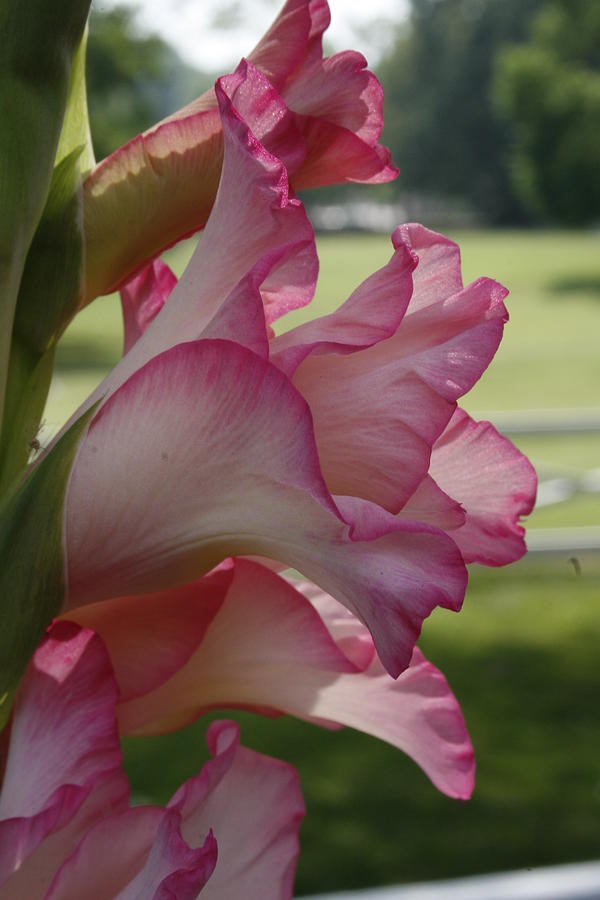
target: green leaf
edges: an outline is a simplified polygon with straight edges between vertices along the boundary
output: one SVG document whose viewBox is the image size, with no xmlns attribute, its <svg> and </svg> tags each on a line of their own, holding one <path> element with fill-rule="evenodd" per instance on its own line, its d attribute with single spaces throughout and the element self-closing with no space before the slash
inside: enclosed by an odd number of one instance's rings
<svg viewBox="0 0 600 900">
<path fill-rule="evenodd" d="M 12 710 L 12 706 L 15 694 L 15 691 L 5 691 L 0 697 L 0 731 L 1 733 L 8 721 Z"/>
<path fill-rule="evenodd" d="M 73 59 L 82 37 L 91 0 L 30 0 L 25 4 L 20 0 L 3 0 L 0 5 L 0 119 L 0 206 L 2 213 L 0 220 L 0 421 L 2 416 L 15 305 L 27 252 L 43 210 L 51 178 L 63 120 Z"/>
<path fill-rule="evenodd" d="M 79 145 L 55 167 L 45 208 L 28 253 L 20 286 L 14 324 L 14 333 L 33 350 L 43 353 L 55 344 L 75 312 L 81 291 L 83 274 L 83 231 L 80 186 L 80 161 L 84 147 Z"/>
<path fill-rule="evenodd" d="M 7 487 L 18 478 L 27 465 L 33 442 L 39 430 L 39 425 L 44 409 L 53 372 L 55 351 L 53 347 L 43 354 L 33 351 L 15 335 L 12 342 L 5 411 L 5 421 L 7 426 L 5 439 L 0 448 L 0 496 Z"/>
<path fill-rule="evenodd" d="M 26 666 L 48 626 L 61 609 L 65 594 L 65 577 L 62 532 L 64 499 L 69 475 L 79 441 L 96 408 L 92 408 L 83 415 L 31 472 L 24 482 L 14 487 L 4 498 L 0 506 L 0 557 L 3 561 L 0 573 L 0 697 L 15 690 Z"/>
<path fill-rule="evenodd" d="M 87 34 L 84 35 L 73 62 L 64 122 L 47 200 L 26 258 L 18 295 L 9 360 L 3 426 L 3 439 L 0 445 L 0 490 L 17 476 L 27 463 L 31 441 L 37 433 L 51 381 L 55 346 L 62 332 L 75 313 L 82 290 L 83 272 L 83 238 L 81 184 L 81 170 L 94 164 L 85 93 L 85 46 Z"/>
<path fill-rule="evenodd" d="M 0 446 L 0 491 L 15 478 L 27 463 L 31 441 L 37 433 L 53 373 L 54 349 L 60 335 L 76 311 L 81 290 L 83 266 L 83 237 L 80 184 L 80 160 L 83 148 L 79 145 L 55 167 L 46 206 L 27 255 L 18 296 L 9 361 L 2 435 Z"/>
<path fill-rule="evenodd" d="M 86 66 L 86 54 L 88 31 L 87 26 L 73 61 L 69 84 L 67 101 L 62 130 L 59 142 L 55 164 L 57 165 L 77 148 L 83 147 L 79 160 L 82 175 L 87 174 L 95 165 L 95 161 L 89 119 L 85 76 Z"/>
</svg>

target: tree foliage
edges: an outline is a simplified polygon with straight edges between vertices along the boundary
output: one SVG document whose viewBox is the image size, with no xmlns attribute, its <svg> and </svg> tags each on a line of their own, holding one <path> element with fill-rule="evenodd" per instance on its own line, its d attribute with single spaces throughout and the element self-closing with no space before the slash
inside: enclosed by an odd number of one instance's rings
<svg viewBox="0 0 600 900">
<path fill-rule="evenodd" d="M 187 66 L 172 47 L 156 35 L 140 35 L 135 28 L 132 10 L 124 5 L 108 11 L 93 11 L 91 16 L 86 71 L 90 116 L 95 151 L 98 159 L 103 158 L 123 143 L 186 103 L 212 85 L 214 78 Z"/>
<path fill-rule="evenodd" d="M 532 213 L 571 224 L 582 224 L 600 219 L 600 3 L 584 0 L 548 0 L 533 20 L 530 41 L 523 46 L 505 48 L 498 58 L 495 89 L 499 108 L 503 111 L 514 132 L 515 141 L 511 159 L 511 170 L 514 186 Z"/>
<path fill-rule="evenodd" d="M 395 46 L 378 70 L 386 92 L 384 137 L 401 169 L 399 189 L 433 192 L 463 197 L 489 220 L 499 222 L 518 219 L 523 212 L 512 188 L 506 165 L 509 149 L 507 129 L 493 101 L 492 89 L 495 55 L 504 44 L 525 40 L 530 19 L 540 0 L 412 0 L 409 22 L 400 31 Z"/>
</svg>

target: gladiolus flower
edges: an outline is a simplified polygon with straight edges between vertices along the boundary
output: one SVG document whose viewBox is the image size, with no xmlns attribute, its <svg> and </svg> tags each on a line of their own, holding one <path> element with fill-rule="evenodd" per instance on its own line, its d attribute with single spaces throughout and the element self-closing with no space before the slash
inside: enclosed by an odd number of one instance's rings
<svg viewBox="0 0 600 900">
<path fill-rule="evenodd" d="M 361 55 L 350 50 L 322 59 L 322 36 L 331 18 L 326 0 L 288 0 L 267 33 L 248 57 L 248 63 L 261 85 L 258 93 L 252 81 L 243 83 L 245 118 L 258 140 L 285 164 L 294 190 L 347 181 L 380 183 L 397 177 L 387 149 L 377 144 L 382 128 L 382 88 Z M 216 196 L 223 155 L 223 135 L 215 91 L 211 91 L 113 153 L 90 173 L 83 187 L 84 220 L 86 243 L 86 280 L 83 303 L 116 288 L 161 250 L 204 227 Z"/>
<path fill-rule="evenodd" d="M 131 593 L 143 593 L 195 580 L 228 556 L 254 554 L 296 567 L 358 615 L 370 628 L 383 663 L 394 676 L 409 664 L 422 619 L 437 605 L 459 608 L 467 577 L 457 546 L 441 531 L 425 523 L 403 521 L 369 500 L 333 497 L 322 475 L 309 406 L 284 372 L 271 362 L 265 323 L 312 297 L 316 272 L 313 234 L 300 203 L 289 197 L 285 169 L 256 139 L 233 106 L 249 85 L 258 92 L 262 82 L 245 65 L 233 76 L 221 80 L 217 88 L 226 143 L 222 182 L 214 210 L 194 257 L 169 300 L 88 402 L 104 398 L 78 451 L 66 497 L 65 542 L 68 571 L 68 608 Z M 410 295 L 414 258 L 405 246 L 399 250 L 392 271 L 405 302 Z M 239 235 L 233 257 L 222 251 Z"/>
<path fill-rule="evenodd" d="M 49 448 L 9 490 L 0 511 L 2 543 L 17 550 L 2 578 L 9 604 L 3 644 L 11 647 L 0 699 L 5 720 L 15 697 L 0 803 L 0 895 L 65 900 L 93 893 L 100 897 L 291 898 L 303 805 L 294 770 L 240 747 L 238 727 L 232 722 L 214 722 L 207 733 L 212 758 L 165 806 L 130 807 L 117 736 L 179 729 L 214 707 L 240 707 L 268 715 L 290 714 L 329 728 L 351 726 L 385 740 L 412 756 L 438 788 L 452 797 L 470 797 L 475 772 L 472 747 L 460 709 L 445 679 L 415 648 L 423 621 L 436 607 L 461 608 L 469 562 L 502 565 L 525 552 L 520 518 L 533 506 L 535 475 L 525 458 L 488 423 L 476 423 L 456 405 L 493 359 L 507 317 L 502 286 L 486 277 L 464 287 L 457 245 L 417 224 L 394 230 L 390 262 L 360 285 L 336 312 L 276 336 L 271 323 L 312 300 L 318 267 L 313 231 L 295 190 L 340 181 L 386 182 L 396 174 L 380 144 L 382 90 L 360 55 L 349 52 L 322 59 L 322 35 L 330 20 L 326 0 L 290 0 L 249 58 L 204 96 L 120 149 L 90 173 L 83 187 L 86 280 L 79 297 L 78 149 L 63 172 L 77 258 L 38 343 L 47 354 L 78 305 L 120 286 L 124 321 L 124 356 Z M 157 256 L 167 245 L 204 228 L 189 266 L 179 281 Z M 56 613 L 66 617 L 54 621 L 17 686 L 43 628 Z M 32 254 L 30 292 L 44 280 Z M 25 331 L 37 304 L 27 305 L 18 329 Z M 42 513 L 41 537 L 27 548 Z M 311 581 L 292 580 L 290 567 Z"/>
<path fill-rule="evenodd" d="M 58 622 L 34 655 L 21 686 L 16 703 L 5 777 L 0 798 L 0 892 L 3 896 L 71 900 L 85 896 L 128 898 L 158 896 L 233 898 L 290 898 L 298 846 L 297 830 L 304 811 L 296 774 L 290 766 L 240 747 L 238 728 L 233 722 L 214 722 L 208 730 L 208 744 L 213 758 L 178 790 L 166 808 L 147 806 L 129 808 L 127 781 L 123 772 L 115 718 L 117 688 L 105 648 L 97 635 L 72 623 Z"/>
<path fill-rule="evenodd" d="M 245 65 L 216 85 L 226 142 L 223 175 L 214 209 L 187 271 L 178 283 L 158 261 L 123 289 L 126 354 L 85 406 L 100 403 L 76 455 L 66 498 L 64 527 L 68 584 L 67 610 L 133 595 L 148 595 L 193 583 L 229 556 L 259 556 L 296 569 L 341 603 L 370 629 L 380 662 L 394 678 L 410 666 L 423 619 L 438 605 L 459 609 L 466 582 L 464 561 L 505 562 L 524 551 L 519 519 L 532 505 L 536 480 L 528 463 L 514 448 L 490 430 L 469 439 L 455 401 L 477 381 L 498 347 L 506 317 L 503 287 L 488 278 L 462 285 L 458 247 L 421 226 L 400 226 L 394 233 L 391 261 L 363 283 L 335 313 L 269 340 L 268 323 L 311 297 L 317 270 L 312 231 L 300 203 L 289 196 L 285 168 L 258 141 L 239 113 L 251 95 L 256 109 L 271 90 L 251 67 Z M 459 460 L 466 443 L 474 448 L 467 486 Z M 494 489 L 486 487 L 493 456 Z M 230 257 L 222 250 L 234 243 L 237 251 Z"/>
</svg>

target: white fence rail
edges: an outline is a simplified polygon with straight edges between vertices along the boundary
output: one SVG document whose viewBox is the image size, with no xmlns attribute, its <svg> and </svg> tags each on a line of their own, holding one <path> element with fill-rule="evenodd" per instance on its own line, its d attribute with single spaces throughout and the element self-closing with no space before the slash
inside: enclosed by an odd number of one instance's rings
<svg viewBox="0 0 600 900">
<path fill-rule="evenodd" d="M 314 896 L 305 900 L 600 900 L 600 862 L 585 863 L 557 866 L 434 882 L 353 892 L 338 893 Z"/>
<path fill-rule="evenodd" d="M 563 409 L 502 411 L 474 415 L 475 419 L 484 418 L 493 422 L 500 432 L 512 438 L 538 436 L 556 437 L 572 434 L 600 434 L 600 409 Z M 538 467 L 540 478 L 536 503 L 536 509 L 559 504 L 579 495 L 600 494 L 600 466 L 584 472 L 567 471 L 563 466 L 550 468 Z M 600 551 L 600 525 L 563 528 L 540 528 L 527 530 L 527 545 L 530 556 L 572 554 Z M 598 519 L 600 523 L 600 501 Z"/>
<path fill-rule="evenodd" d="M 541 409 L 489 412 L 485 415 L 473 414 L 475 418 L 485 418 L 490 420 L 503 434 L 524 436 L 541 434 L 554 435 L 569 433 L 600 433 L 600 409 L 592 408 L 559 408 L 555 409 Z"/>
</svg>

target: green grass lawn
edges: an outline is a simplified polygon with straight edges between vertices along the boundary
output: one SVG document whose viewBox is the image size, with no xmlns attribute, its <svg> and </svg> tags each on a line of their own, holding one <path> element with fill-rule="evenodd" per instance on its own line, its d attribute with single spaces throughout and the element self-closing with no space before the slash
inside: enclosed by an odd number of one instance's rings
<svg viewBox="0 0 600 900">
<path fill-rule="evenodd" d="M 493 365 L 464 402 L 469 411 L 600 406 L 600 238 L 597 233 L 484 231 L 453 234 L 461 245 L 465 283 L 484 273 L 501 281 L 512 291 L 507 301 L 511 319 Z M 363 279 L 386 262 L 392 252 L 389 238 L 373 235 L 321 236 L 318 241 L 321 268 L 316 298 L 308 308 L 291 313 L 283 321 L 285 328 L 336 308 Z M 58 355 L 59 374 L 74 396 L 83 393 L 71 383 L 83 372 L 99 372 L 113 364 L 120 354 L 120 328 L 118 302 L 115 297 L 99 299 L 75 319 L 62 343 Z M 195 243 L 191 240 L 168 252 L 167 258 L 178 275 L 182 271 Z M 69 405 L 64 392 L 63 399 L 53 396 L 48 415 L 55 420 Z"/>
<path fill-rule="evenodd" d="M 592 553 L 580 558 L 581 575 L 566 558 L 524 561 L 503 571 L 473 568 L 464 611 L 459 615 L 439 611 L 426 623 L 421 647 L 444 670 L 463 706 L 478 758 L 478 782 L 473 800 L 464 805 L 439 795 L 415 766 L 390 746 L 351 731 L 331 733 L 285 718 L 271 722 L 248 714 L 238 715 L 246 744 L 293 762 L 300 770 L 309 815 L 303 828 L 298 894 L 586 859 L 600 855 L 600 714 L 598 700 L 600 693 L 600 559 Z M 511 317 L 499 355 L 465 405 L 472 412 L 535 408 L 600 407 L 600 235 L 579 233 L 509 232 L 457 233 L 463 252 L 465 281 L 486 273 L 512 288 L 508 303 Z M 119 314 L 116 298 L 97 301 L 76 320 L 59 348 L 57 376 L 46 415 L 49 424 L 61 422 L 120 355 Z M 205 719 L 184 732 L 155 739 L 126 741 L 126 765 L 137 797 L 165 801 L 182 779 L 196 772 L 204 756 Z M 336 307 L 364 277 L 389 258 L 390 242 L 382 237 L 354 235 L 320 238 L 321 277 L 315 307 L 320 313 Z M 546 471 L 581 471 L 600 466 L 600 435 L 525 438 L 519 442 Z M 598 497 L 580 497 L 535 513 L 531 523 L 537 526 L 600 524 Z M 191 249 L 189 244 L 169 253 L 172 266 L 180 272 Z M 301 310 L 289 317 L 290 324 L 310 314 Z"/>
<path fill-rule="evenodd" d="M 511 319 L 493 365 L 470 394 L 464 405 L 471 411 L 486 412 L 495 410 L 600 406 L 600 235 L 594 233 L 483 231 L 452 234 L 461 244 L 465 283 L 484 274 L 502 281 L 512 291 L 507 301 Z M 392 250 L 389 238 L 374 235 L 320 236 L 318 245 L 321 268 L 316 297 L 310 306 L 287 315 L 283 321 L 284 329 L 336 308 L 363 279 L 388 260 Z M 83 392 L 73 383 L 82 372 L 99 373 L 114 364 L 120 353 L 120 327 L 118 301 L 115 297 L 98 299 L 75 320 L 61 344 L 58 355 L 58 373 L 73 397 Z M 178 275 L 182 271 L 195 243 L 191 240 L 170 251 L 166 257 Z M 70 406 L 66 392 L 53 398 L 47 415 L 56 420 Z"/>
</svg>

